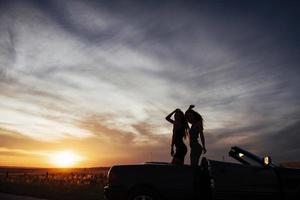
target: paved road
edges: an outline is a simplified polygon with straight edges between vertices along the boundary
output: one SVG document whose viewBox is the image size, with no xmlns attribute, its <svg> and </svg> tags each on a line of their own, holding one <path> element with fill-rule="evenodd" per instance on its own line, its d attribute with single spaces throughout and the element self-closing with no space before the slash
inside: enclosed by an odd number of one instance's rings
<svg viewBox="0 0 300 200">
<path fill-rule="evenodd" d="M 25 196 L 21 196 L 8 194 L 4 193 L 0 193 L 0 199 L 3 200 L 47 200 L 45 199 L 36 198 Z"/>
</svg>

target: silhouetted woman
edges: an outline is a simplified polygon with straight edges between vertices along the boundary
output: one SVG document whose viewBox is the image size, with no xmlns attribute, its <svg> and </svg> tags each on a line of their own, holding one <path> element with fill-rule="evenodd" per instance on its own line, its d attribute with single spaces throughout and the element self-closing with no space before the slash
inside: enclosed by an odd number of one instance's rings
<svg viewBox="0 0 300 200">
<path fill-rule="evenodd" d="M 166 117 L 166 120 L 173 124 L 173 131 L 171 149 L 171 156 L 173 156 L 172 163 L 171 161 L 172 164 L 183 165 L 184 163 L 184 159 L 187 152 L 187 148 L 183 141 L 189 128 L 183 112 L 179 109 L 177 109 L 172 112 Z M 174 120 L 172 119 L 171 118 L 174 113 Z M 175 154 L 174 151 L 174 145 L 176 148 Z"/>
<path fill-rule="evenodd" d="M 192 124 L 191 128 L 189 131 L 190 148 L 191 148 L 190 156 L 191 166 L 198 166 L 199 160 L 202 153 L 206 153 L 205 142 L 205 140 L 203 132 L 203 119 L 201 115 L 197 112 L 193 110 L 194 106 L 195 105 L 190 105 L 190 106 L 186 112 L 185 113 L 185 117 L 188 122 Z M 202 147 L 199 143 L 198 140 L 199 134 L 201 139 Z"/>
</svg>

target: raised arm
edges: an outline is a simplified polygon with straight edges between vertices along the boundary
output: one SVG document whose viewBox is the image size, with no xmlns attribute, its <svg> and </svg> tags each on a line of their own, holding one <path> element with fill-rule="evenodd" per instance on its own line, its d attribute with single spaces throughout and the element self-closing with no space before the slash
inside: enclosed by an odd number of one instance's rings
<svg viewBox="0 0 300 200">
<path fill-rule="evenodd" d="M 171 116 L 177 111 L 177 109 L 175 110 L 168 115 L 167 115 L 165 119 L 169 122 L 173 124 L 174 124 L 175 121 L 172 119 L 171 120 Z"/>
<path fill-rule="evenodd" d="M 202 123 L 200 124 L 199 122 L 199 127 L 200 137 L 203 148 L 203 153 L 205 154 L 207 151 L 205 145 L 205 137 L 204 136 Z"/>
</svg>

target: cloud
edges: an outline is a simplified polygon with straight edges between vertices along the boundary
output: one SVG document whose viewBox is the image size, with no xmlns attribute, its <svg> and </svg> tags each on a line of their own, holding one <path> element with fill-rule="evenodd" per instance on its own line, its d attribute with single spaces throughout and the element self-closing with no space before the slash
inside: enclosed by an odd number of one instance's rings
<svg viewBox="0 0 300 200">
<path fill-rule="evenodd" d="M 269 133 L 261 134 L 260 136 L 256 137 L 253 144 L 248 145 L 253 147 L 255 143 L 258 146 L 263 147 L 257 151 L 259 151 L 265 154 L 270 154 L 277 160 L 285 161 L 292 160 L 298 160 L 297 156 L 299 155 L 300 151 L 299 145 L 300 139 L 299 134 L 300 122 L 299 120 L 295 122 L 291 122 L 288 126 L 282 127 L 276 131 Z"/>
<path fill-rule="evenodd" d="M 97 116 L 93 115 L 86 118 L 78 122 L 78 126 L 91 132 L 95 135 L 102 139 L 105 141 L 112 143 L 131 143 L 133 139 L 133 133 L 129 131 L 131 130 L 126 131 L 126 129 L 119 129 L 112 124 L 109 127 L 109 117 L 103 116 Z"/>
<path fill-rule="evenodd" d="M 10 149 L 1 147 L 0 150 L 0 155 L 5 156 L 32 156 L 36 157 L 36 156 L 38 157 L 47 155 L 48 154 L 32 151 L 28 151 L 21 149 Z"/>
<path fill-rule="evenodd" d="M 0 121 L 2 128 L 18 132 L 23 136 L 38 140 L 64 141 L 70 139 L 85 141 L 94 138 L 106 145 L 117 146 L 118 152 L 127 147 L 126 143 L 136 143 L 131 149 L 154 152 L 156 148 L 161 148 L 163 153 L 157 153 L 157 159 L 167 159 L 169 149 L 163 145 L 168 146 L 171 129 L 164 120 L 164 116 L 173 109 L 178 107 L 184 110 L 191 104 L 196 104 L 196 109 L 204 116 L 208 142 L 212 156 L 220 157 L 230 145 L 236 143 L 248 146 L 260 152 L 261 148 L 255 143 L 256 139 L 266 135 L 276 138 L 277 136 L 269 134 L 287 126 L 299 118 L 299 45 L 297 19 L 299 12 L 293 6 L 276 4 L 270 7 L 262 3 L 257 6 L 251 3 L 230 4 L 194 2 L 190 3 L 174 2 L 162 2 L 142 3 L 135 1 L 126 2 L 70 1 L 54 1 L 43 2 L 37 1 L 13 1 L 2 3 L 0 19 L 0 101 Z M 287 146 L 289 154 L 278 156 L 282 158 L 291 158 L 292 152 L 299 152 L 294 146 Z"/>
<path fill-rule="evenodd" d="M 268 128 L 265 128 L 268 126 L 262 124 L 256 127 L 247 127 L 240 129 L 235 129 L 232 131 L 225 130 L 221 130 L 217 132 L 206 132 L 206 134 L 209 146 L 211 148 L 209 154 L 212 158 L 219 159 L 223 156 L 228 157 L 228 152 L 232 146 L 239 146 L 248 150 L 260 156 L 270 155 L 276 163 L 287 161 L 297 161 L 297 155 L 299 155 L 300 151 L 298 146 L 299 140 L 298 132 L 299 128 L 299 120 L 288 123 L 290 124 L 280 127 L 276 130 Z"/>
</svg>

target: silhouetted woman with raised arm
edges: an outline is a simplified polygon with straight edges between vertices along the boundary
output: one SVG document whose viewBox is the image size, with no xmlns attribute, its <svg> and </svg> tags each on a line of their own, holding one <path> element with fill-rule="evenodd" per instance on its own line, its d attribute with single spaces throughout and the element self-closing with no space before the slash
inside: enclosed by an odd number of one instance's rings
<svg viewBox="0 0 300 200">
<path fill-rule="evenodd" d="M 191 166 L 196 167 L 194 166 L 198 166 L 199 160 L 202 153 L 206 153 L 205 142 L 205 140 L 203 132 L 203 119 L 201 115 L 197 112 L 193 110 L 194 106 L 195 105 L 190 105 L 190 106 L 186 112 L 185 113 L 185 117 L 188 122 L 192 124 L 191 128 L 189 131 L 190 148 L 191 148 L 190 156 Z M 198 140 L 199 134 L 201 139 L 202 147 L 199 143 Z"/>
<path fill-rule="evenodd" d="M 172 112 L 166 117 L 166 120 L 173 124 L 173 131 L 171 147 L 171 156 L 173 156 L 172 163 L 171 161 L 172 164 L 183 165 L 184 163 L 184 159 L 187 152 L 187 148 L 183 141 L 189 128 L 183 112 L 179 109 L 177 109 Z M 175 154 L 174 151 L 174 145 L 176 148 Z M 174 120 L 170 118 L 174 115 Z"/>
</svg>

